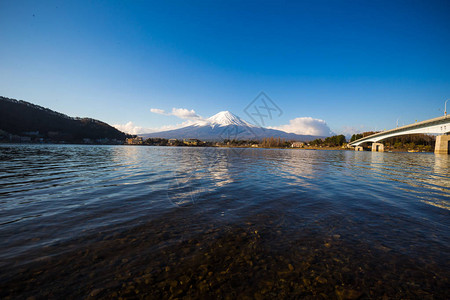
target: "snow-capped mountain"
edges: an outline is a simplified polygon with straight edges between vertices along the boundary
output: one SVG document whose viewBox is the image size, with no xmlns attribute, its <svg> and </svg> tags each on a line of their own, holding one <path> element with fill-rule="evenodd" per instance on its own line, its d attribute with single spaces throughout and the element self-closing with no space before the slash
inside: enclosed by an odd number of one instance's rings
<svg viewBox="0 0 450 300">
<path fill-rule="evenodd" d="M 228 111 L 222 111 L 207 119 L 206 120 L 207 123 L 211 126 L 216 126 L 216 125 L 221 127 L 223 126 L 227 126 L 231 125 L 240 126 L 257 127 L 241 119 L 237 116 Z"/>
<path fill-rule="evenodd" d="M 156 137 L 170 139 L 185 139 L 189 138 L 207 141 L 223 141 L 224 139 L 249 140 L 260 140 L 267 137 L 282 138 L 287 140 L 304 141 L 309 141 L 318 138 L 317 136 L 299 135 L 278 130 L 265 128 L 251 124 L 228 111 L 222 111 L 206 119 L 200 120 L 192 125 L 173 130 L 164 131 L 145 134 L 139 134 L 144 138 Z"/>
</svg>

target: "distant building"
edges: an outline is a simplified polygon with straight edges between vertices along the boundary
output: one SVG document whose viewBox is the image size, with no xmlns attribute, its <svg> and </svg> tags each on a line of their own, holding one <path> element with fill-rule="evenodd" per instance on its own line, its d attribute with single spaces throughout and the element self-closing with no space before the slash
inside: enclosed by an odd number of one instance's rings
<svg viewBox="0 0 450 300">
<path fill-rule="evenodd" d="M 292 148 L 300 148 L 304 146 L 306 144 L 302 142 L 293 142 L 291 145 Z"/>
<path fill-rule="evenodd" d="M 135 138 L 127 138 L 126 140 L 126 144 L 131 145 L 141 145 L 143 144 L 143 140 L 142 137 L 137 137 Z"/>
<path fill-rule="evenodd" d="M 176 139 L 169 139 L 168 142 L 169 146 L 170 144 L 171 146 L 176 144 L 178 140 Z"/>
<path fill-rule="evenodd" d="M 194 145 L 192 146 L 200 145 L 201 143 L 201 141 L 197 139 L 183 139 L 183 143 L 187 145 Z"/>
</svg>

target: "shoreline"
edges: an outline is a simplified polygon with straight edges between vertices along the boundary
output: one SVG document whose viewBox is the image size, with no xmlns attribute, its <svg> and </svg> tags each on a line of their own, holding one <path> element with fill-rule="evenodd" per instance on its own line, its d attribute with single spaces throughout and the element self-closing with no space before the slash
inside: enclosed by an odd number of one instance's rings
<svg viewBox="0 0 450 300">
<path fill-rule="evenodd" d="M 354 148 L 340 147 L 317 147 L 313 146 L 299 147 L 261 147 L 243 146 L 221 145 L 210 145 L 206 146 L 198 145 L 184 145 L 180 146 L 172 145 L 168 145 L 164 146 L 160 145 L 130 144 L 114 144 L 74 143 L 69 142 L 63 143 L 43 143 L 21 142 L 0 142 L 0 145 L 62 145 L 73 145 L 96 146 L 139 146 L 170 147 L 175 147 L 204 148 L 208 147 L 215 148 L 237 148 L 260 149 L 280 149 L 303 150 L 317 150 L 336 151 L 340 150 L 345 151 L 355 151 Z M 414 149 L 409 149 L 405 148 L 399 149 L 393 149 L 385 148 L 384 152 L 391 153 L 401 152 L 402 153 L 434 153 L 434 150 L 429 151 Z M 362 152 L 371 152 L 371 150 L 369 149 Z"/>
</svg>

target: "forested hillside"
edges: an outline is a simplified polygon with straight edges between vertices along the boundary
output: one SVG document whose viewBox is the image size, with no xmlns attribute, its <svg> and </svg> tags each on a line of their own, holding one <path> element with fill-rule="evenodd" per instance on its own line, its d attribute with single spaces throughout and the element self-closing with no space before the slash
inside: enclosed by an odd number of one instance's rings
<svg viewBox="0 0 450 300">
<path fill-rule="evenodd" d="M 25 101 L 12 99 L 0 96 L 0 130 L 9 134 L 20 136 L 30 136 L 59 141 L 76 142 L 80 142 L 87 139 L 96 140 L 100 139 L 123 140 L 128 136 L 126 134 L 103 122 L 89 118 L 74 118 L 34 104 Z"/>
</svg>

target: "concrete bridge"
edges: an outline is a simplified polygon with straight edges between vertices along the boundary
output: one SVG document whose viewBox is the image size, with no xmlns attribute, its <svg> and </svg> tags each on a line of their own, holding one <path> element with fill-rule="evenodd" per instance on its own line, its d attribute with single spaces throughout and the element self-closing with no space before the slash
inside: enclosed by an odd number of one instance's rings
<svg viewBox="0 0 450 300">
<path fill-rule="evenodd" d="M 397 136 L 413 134 L 438 134 L 436 140 L 435 153 L 440 154 L 450 154 L 450 116 L 444 116 L 399 127 L 389 130 L 377 133 L 354 141 L 349 143 L 350 146 L 354 146 L 356 151 L 361 151 L 363 150 L 361 145 L 365 143 L 372 143 L 372 151 L 377 151 L 381 152 L 384 151 L 384 145 L 380 141 Z"/>
</svg>

